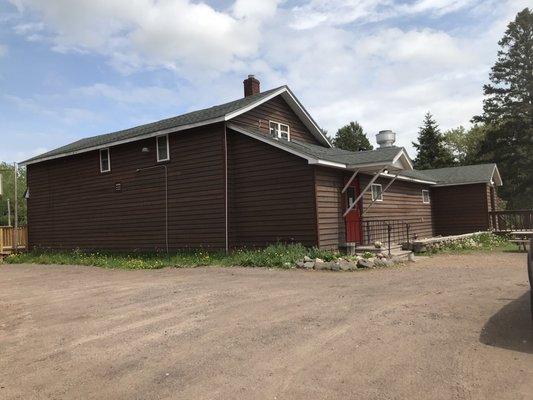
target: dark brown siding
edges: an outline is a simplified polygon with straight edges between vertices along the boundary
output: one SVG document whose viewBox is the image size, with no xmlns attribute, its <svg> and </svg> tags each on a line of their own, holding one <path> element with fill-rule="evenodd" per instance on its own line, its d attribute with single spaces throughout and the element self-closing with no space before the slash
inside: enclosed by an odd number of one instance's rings
<svg viewBox="0 0 533 400">
<path fill-rule="evenodd" d="M 259 129 L 266 134 L 269 134 L 269 120 L 271 120 L 289 125 L 290 129 L 291 140 L 297 140 L 315 144 L 320 144 L 299 118 L 281 96 L 277 96 L 261 105 L 231 120 L 238 124 L 251 126 Z"/>
<path fill-rule="evenodd" d="M 415 234 L 420 238 L 425 238 L 433 236 L 433 226 L 431 204 L 424 204 L 422 198 L 422 189 L 429 189 L 428 185 L 421 184 L 399 180 L 396 180 L 387 190 L 383 195 L 383 202 L 374 202 L 362 219 L 371 220 L 395 220 L 407 222 L 411 224 L 410 231 L 411 235 Z M 370 188 L 363 196 L 363 210 L 365 210 L 372 201 Z M 371 179 L 369 175 L 361 175 L 360 180 L 361 191 L 364 189 Z M 391 180 L 380 177 L 375 183 L 381 184 L 383 189 Z"/>
<path fill-rule="evenodd" d="M 194 247 L 225 248 L 223 141 L 223 125 L 219 124 L 170 135 L 171 160 L 163 164 L 156 163 L 155 137 L 110 148 L 112 172 L 100 174 L 99 169 L 99 151 L 94 151 L 28 166 L 28 182 L 31 196 L 28 200 L 29 236 L 30 245 L 51 248 L 70 248 L 124 250 L 155 250 L 165 248 L 165 184 L 163 167 L 137 172 L 137 168 L 165 164 L 168 168 L 169 242 L 171 249 Z M 142 147 L 148 147 L 151 151 L 146 154 L 141 152 Z M 121 192 L 115 190 L 115 183 L 121 183 Z"/>
<path fill-rule="evenodd" d="M 315 169 L 316 201 L 318 224 L 318 235 L 320 248 L 337 250 L 341 244 L 345 243 L 345 224 L 342 215 L 342 201 L 341 192 L 343 185 L 343 171 L 316 167 Z"/>
<path fill-rule="evenodd" d="M 317 245 L 316 232 L 313 169 L 305 160 L 276 148 L 238 133 L 228 131 L 228 155 L 230 204 L 229 215 L 230 247 L 255 246 L 262 246 L 279 241 L 288 242 L 298 242 L 308 246 Z"/>
<path fill-rule="evenodd" d="M 432 197 L 435 229 L 435 233 L 439 235 L 451 235 L 486 230 L 488 227 L 488 211 L 490 200 L 487 195 L 487 184 L 474 184 L 472 185 L 466 185 L 438 187 L 432 189 Z"/>
</svg>

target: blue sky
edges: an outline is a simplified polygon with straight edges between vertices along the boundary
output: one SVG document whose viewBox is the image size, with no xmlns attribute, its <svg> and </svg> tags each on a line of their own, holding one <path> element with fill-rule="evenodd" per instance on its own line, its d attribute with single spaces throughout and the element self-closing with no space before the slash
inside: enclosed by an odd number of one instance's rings
<svg viewBox="0 0 533 400">
<path fill-rule="evenodd" d="M 407 147 L 413 157 L 411 142 L 426 111 L 431 111 L 443 129 L 469 124 L 470 117 L 481 111 L 482 86 L 496 57 L 497 42 L 516 13 L 528 5 L 529 1 L 423 0 L 405 1 L 383 0 L 318 0 L 302 1 L 259 0 L 211 1 L 158 0 L 0 0 L 0 161 L 18 161 L 84 137 L 125 128 L 242 97 L 242 80 L 251 72 L 259 78 L 263 89 L 288 84 L 319 123 L 331 133 L 350 120 L 359 120 L 373 142 L 378 129 L 394 129 L 398 134 L 398 143 Z"/>
</svg>

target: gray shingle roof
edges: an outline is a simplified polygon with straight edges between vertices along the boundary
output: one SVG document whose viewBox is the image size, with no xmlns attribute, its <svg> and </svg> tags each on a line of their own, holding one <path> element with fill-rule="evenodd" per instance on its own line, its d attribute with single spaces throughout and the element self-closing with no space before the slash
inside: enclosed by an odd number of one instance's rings
<svg viewBox="0 0 533 400">
<path fill-rule="evenodd" d="M 229 128 L 246 131 L 248 135 L 254 136 L 263 141 L 266 141 L 271 143 L 316 159 L 344 164 L 356 167 L 359 165 L 374 164 L 388 164 L 393 162 L 397 155 L 404 149 L 400 147 L 391 147 L 381 148 L 370 151 L 361 151 L 355 152 L 334 148 L 330 148 L 294 140 L 289 141 L 285 140 L 278 140 L 266 135 L 257 129 L 247 126 L 242 126 L 235 124 L 228 124 Z"/>
<path fill-rule="evenodd" d="M 453 167 L 434 169 L 422 170 L 404 171 L 401 175 L 417 179 L 424 179 L 420 177 L 425 177 L 425 179 L 435 181 L 440 185 L 450 185 L 459 184 L 478 183 L 482 182 L 489 183 L 491 182 L 497 164 L 491 163 L 489 164 L 484 164 L 464 166 Z"/>
<path fill-rule="evenodd" d="M 137 137 L 163 130 L 188 125 L 205 122 L 214 119 L 223 117 L 228 114 L 246 107 L 264 98 L 285 86 L 282 86 L 223 104 L 154 122 L 123 130 L 82 139 L 29 159 L 24 161 L 23 163 L 33 162 L 38 160 L 60 155 L 72 153 L 99 146 L 104 146 L 119 141 L 133 139 Z"/>
</svg>

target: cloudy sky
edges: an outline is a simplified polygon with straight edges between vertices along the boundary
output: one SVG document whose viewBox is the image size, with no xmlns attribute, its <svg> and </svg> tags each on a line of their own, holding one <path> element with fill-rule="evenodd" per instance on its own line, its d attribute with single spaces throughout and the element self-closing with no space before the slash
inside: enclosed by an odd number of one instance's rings
<svg viewBox="0 0 533 400">
<path fill-rule="evenodd" d="M 18 161 L 83 137 L 122 129 L 242 97 L 242 80 L 251 72 L 259 78 L 263 89 L 288 84 L 321 126 L 331 133 L 350 120 L 358 120 L 372 139 L 379 129 L 392 129 L 397 132 L 399 144 L 407 147 L 413 156 L 411 142 L 426 111 L 431 111 L 443 129 L 469 124 L 470 118 L 481 110 L 482 86 L 496 57 L 497 45 L 508 23 L 518 11 L 530 4 L 526 0 L 196 0 L 0 0 L 0 160 Z"/>
</svg>

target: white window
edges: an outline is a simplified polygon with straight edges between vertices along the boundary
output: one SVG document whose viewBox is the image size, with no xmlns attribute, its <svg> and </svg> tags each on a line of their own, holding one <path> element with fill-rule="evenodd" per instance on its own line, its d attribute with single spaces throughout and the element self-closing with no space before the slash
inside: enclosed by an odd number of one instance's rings
<svg viewBox="0 0 533 400">
<path fill-rule="evenodd" d="M 110 163 L 110 153 L 109 148 L 105 148 L 100 150 L 100 172 L 108 172 L 111 170 Z"/>
<path fill-rule="evenodd" d="M 289 125 L 278 123 L 279 122 L 270 121 L 269 124 L 270 128 L 270 132 L 273 137 L 280 138 L 286 140 L 290 140 L 290 130 Z"/>
<path fill-rule="evenodd" d="M 430 202 L 430 197 L 429 190 L 422 190 L 422 197 L 423 203 L 429 204 Z"/>
<path fill-rule="evenodd" d="M 157 157 L 157 161 L 159 162 L 163 161 L 167 161 L 170 159 L 169 148 L 169 143 L 168 134 L 166 135 L 158 136 L 156 137 Z"/>
<path fill-rule="evenodd" d="M 383 201 L 382 185 L 380 184 L 372 184 L 371 188 L 372 200 L 373 201 Z"/>
</svg>

